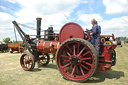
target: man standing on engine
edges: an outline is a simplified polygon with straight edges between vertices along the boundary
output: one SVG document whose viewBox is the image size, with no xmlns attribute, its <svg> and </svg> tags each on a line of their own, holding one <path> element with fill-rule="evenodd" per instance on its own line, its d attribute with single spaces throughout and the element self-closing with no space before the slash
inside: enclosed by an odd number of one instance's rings
<svg viewBox="0 0 128 85">
<path fill-rule="evenodd" d="M 93 24 L 92 29 L 92 36 L 94 39 L 94 44 L 98 53 L 99 56 L 100 44 L 100 32 L 102 31 L 99 32 L 97 24 L 97 21 L 94 19 L 92 19 L 91 22 L 92 26 Z"/>
<path fill-rule="evenodd" d="M 101 29 L 100 24 L 99 26 L 97 20 L 96 22 L 98 29 L 98 33 L 101 34 Z M 92 35 L 91 38 L 91 44 L 94 45 L 94 39 Z M 92 32 L 92 29 L 88 30 Z"/>
</svg>

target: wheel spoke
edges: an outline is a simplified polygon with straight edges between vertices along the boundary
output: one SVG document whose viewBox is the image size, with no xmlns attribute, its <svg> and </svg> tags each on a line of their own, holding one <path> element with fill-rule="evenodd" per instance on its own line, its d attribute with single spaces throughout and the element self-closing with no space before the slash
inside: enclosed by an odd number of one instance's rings
<svg viewBox="0 0 128 85">
<path fill-rule="evenodd" d="M 69 56 L 61 55 L 61 57 L 69 58 Z"/>
<path fill-rule="evenodd" d="M 29 59 L 29 56 L 27 56 L 27 59 Z"/>
<path fill-rule="evenodd" d="M 72 71 L 71 75 L 72 77 L 75 70 L 75 65 Z"/>
<path fill-rule="evenodd" d="M 85 49 L 85 47 L 84 47 L 77 56 L 80 56 Z"/>
<path fill-rule="evenodd" d="M 27 64 L 27 68 L 29 68 L 29 64 Z"/>
<path fill-rule="evenodd" d="M 70 62 L 70 60 L 62 60 L 62 62 Z"/>
<path fill-rule="evenodd" d="M 31 67 L 30 63 L 29 65 L 28 63 L 28 67 Z"/>
<path fill-rule="evenodd" d="M 90 60 L 92 58 L 90 57 L 86 58 L 82 58 L 81 60 L 83 61 L 86 60 Z"/>
<path fill-rule="evenodd" d="M 68 51 L 67 53 L 67 50 L 65 50 L 66 54 L 70 57 L 71 57 L 71 55 Z"/>
<path fill-rule="evenodd" d="M 77 65 L 76 64 L 77 75 L 79 76 L 80 75 L 79 72 Z"/>
<path fill-rule="evenodd" d="M 84 63 L 92 67 L 92 64 L 91 64 L 87 62 L 83 61 Z"/>
<path fill-rule="evenodd" d="M 68 74 L 73 65 L 71 64 L 68 70 L 67 71 Z"/>
<path fill-rule="evenodd" d="M 81 72 L 84 77 L 84 73 L 82 67 L 80 67 Z"/>
<path fill-rule="evenodd" d="M 70 65 L 72 63 L 69 63 L 63 66 L 61 67 L 64 68 Z"/>
<path fill-rule="evenodd" d="M 28 68 L 30 68 L 29 64 L 27 64 L 28 66 Z"/>
<path fill-rule="evenodd" d="M 72 50 L 70 49 L 68 45 L 66 45 L 67 49 L 73 54 Z"/>
<path fill-rule="evenodd" d="M 26 57 L 24 57 L 24 60 L 26 60 Z"/>
<path fill-rule="evenodd" d="M 76 55 L 75 52 L 75 45 L 73 45 L 73 55 L 75 56 Z"/>
<path fill-rule="evenodd" d="M 70 58 L 71 56 L 71 55 L 68 51 L 67 53 Z"/>
<path fill-rule="evenodd" d="M 27 68 L 27 64 L 25 64 L 26 69 Z"/>
<path fill-rule="evenodd" d="M 89 71 L 90 69 L 81 64 L 80 64 L 82 67 Z"/>
<path fill-rule="evenodd" d="M 91 52 L 89 51 L 88 51 L 81 56 L 83 57 Z"/>
</svg>

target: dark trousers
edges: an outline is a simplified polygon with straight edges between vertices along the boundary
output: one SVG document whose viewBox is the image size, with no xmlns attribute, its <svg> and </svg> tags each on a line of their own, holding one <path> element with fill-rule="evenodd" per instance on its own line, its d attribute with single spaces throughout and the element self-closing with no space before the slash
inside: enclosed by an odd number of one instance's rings
<svg viewBox="0 0 128 85">
<path fill-rule="evenodd" d="M 96 38 L 95 40 L 94 38 L 94 44 L 98 53 L 99 56 L 100 50 L 100 38 Z"/>
</svg>

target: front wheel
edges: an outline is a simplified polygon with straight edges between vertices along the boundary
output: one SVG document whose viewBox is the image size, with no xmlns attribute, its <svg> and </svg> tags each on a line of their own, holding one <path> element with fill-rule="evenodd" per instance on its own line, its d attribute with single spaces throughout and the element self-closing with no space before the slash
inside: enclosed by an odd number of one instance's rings
<svg viewBox="0 0 128 85">
<path fill-rule="evenodd" d="M 73 39 L 69 39 L 63 42 L 58 49 L 56 54 L 56 58 L 57 66 L 59 70 L 63 77 L 70 80 L 79 82 L 83 82 L 89 79 L 94 73 L 97 67 L 98 60 L 97 55 L 96 49 L 87 41 L 82 39 L 76 38 L 71 38 Z"/>
<path fill-rule="evenodd" d="M 25 71 L 29 71 L 34 69 L 35 65 L 34 56 L 31 54 L 27 52 L 26 52 L 23 54 L 22 55 L 20 59 L 20 62 L 21 66 Z"/>
</svg>

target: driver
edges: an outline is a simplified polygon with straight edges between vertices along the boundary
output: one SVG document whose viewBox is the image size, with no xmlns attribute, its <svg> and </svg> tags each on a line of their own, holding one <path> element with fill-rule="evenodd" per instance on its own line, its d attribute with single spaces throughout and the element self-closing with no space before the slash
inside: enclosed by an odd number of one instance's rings
<svg viewBox="0 0 128 85">
<path fill-rule="evenodd" d="M 95 41 L 93 41 L 95 46 L 98 53 L 99 56 L 100 43 L 100 36 L 101 30 L 100 32 L 97 24 L 97 21 L 94 19 L 92 19 L 91 21 L 92 27 L 92 31 L 91 29 L 93 40 Z M 100 29 L 101 29 L 101 28 L 100 27 Z"/>
<path fill-rule="evenodd" d="M 98 29 L 98 33 L 101 34 L 101 29 L 100 24 L 99 26 L 97 21 L 95 22 L 97 25 Z M 91 44 L 94 45 L 94 39 L 92 35 L 91 38 Z M 88 30 L 92 32 L 92 29 Z"/>
</svg>

